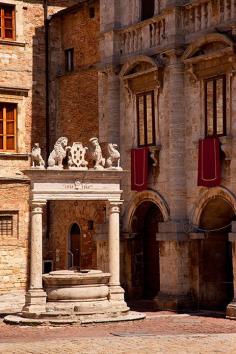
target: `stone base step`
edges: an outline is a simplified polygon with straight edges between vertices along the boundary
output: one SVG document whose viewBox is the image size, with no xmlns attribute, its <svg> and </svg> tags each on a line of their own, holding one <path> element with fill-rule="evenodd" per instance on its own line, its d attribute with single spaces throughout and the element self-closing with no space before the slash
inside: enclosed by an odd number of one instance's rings
<svg viewBox="0 0 236 354">
<path fill-rule="evenodd" d="M 84 324 L 101 323 L 118 322 L 127 321 L 142 320 L 147 316 L 143 313 L 141 313 L 130 311 L 125 314 L 106 314 L 99 316 L 95 315 L 85 316 L 77 316 L 74 314 L 69 315 L 69 314 L 63 316 L 59 313 L 58 316 L 49 316 L 46 312 L 44 318 L 42 313 L 39 318 L 28 318 L 21 315 L 9 315 L 4 318 L 4 322 L 8 324 L 17 325 L 26 325 L 30 326 L 41 325 L 49 325 L 47 324 L 58 326 L 67 324 L 68 325 L 79 324 L 83 325 Z"/>
</svg>

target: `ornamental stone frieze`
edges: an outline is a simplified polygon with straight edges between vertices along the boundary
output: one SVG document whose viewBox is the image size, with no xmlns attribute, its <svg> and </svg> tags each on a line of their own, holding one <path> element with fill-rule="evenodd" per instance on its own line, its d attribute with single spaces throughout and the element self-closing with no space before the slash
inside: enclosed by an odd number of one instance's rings
<svg viewBox="0 0 236 354">
<path fill-rule="evenodd" d="M 74 142 L 72 146 L 68 146 L 68 137 L 60 137 L 56 142 L 53 149 L 48 158 L 48 170 L 59 170 L 68 169 L 72 170 L 85 171 L 89 169 L 96 170 L 116 170 L 121 171 L 123 170 L 120 165 L 120 155 L 117 144 L 107 143 L 103 143 L 100 145 L 98 138 L 94 137 L 89 140 L 89 147 L 84 147 L 82 142 Z M 32 161 L 31 168 L 45 169 L 45 163 L 42 157 L 40 148 L 38 143 L 35 143 L 32 149 L 31 156 Z"/>
</svg>

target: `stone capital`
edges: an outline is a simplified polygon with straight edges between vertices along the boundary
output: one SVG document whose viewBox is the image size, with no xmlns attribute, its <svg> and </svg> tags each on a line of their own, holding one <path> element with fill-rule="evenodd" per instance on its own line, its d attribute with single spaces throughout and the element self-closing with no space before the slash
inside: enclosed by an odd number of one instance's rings
<svg viewBox="0 0 236 354">
<path fill-rule="evenodd" d="M 115 213 L 120 213 L 120 208 L 123 203 L 122 201 L 109 201 L 108 205 L 109 211 L 110 214 Z"/>
<path fill-rule="evenodd" d="M 43 212 L 43 208 L 46 204 L 46 201 L 32 201 L 31 206 L 31 212 L 35 214 L 42 214 Z"/>
</svg>

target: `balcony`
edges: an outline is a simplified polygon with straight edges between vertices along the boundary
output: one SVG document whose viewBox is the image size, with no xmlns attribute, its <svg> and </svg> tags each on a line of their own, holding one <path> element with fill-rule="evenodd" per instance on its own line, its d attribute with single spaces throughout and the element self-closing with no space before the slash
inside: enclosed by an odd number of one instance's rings
<svg viewBox="0 0 236 354">
<path fill-rule="evenodd" d="M 166 29 L 165 18 L 159 16 L 154 18 L 147 20 L 130 27 L 123 29 L 118 32 L 120 48 L 120 55 L 124 56 L 142 53 L 150 49 L 154 48 L 163 44 L 166 42 Z"/>
<path fill-rule="evenodd" d="M 236 8 L 236 4 L 234 0 L 220 0 L 216 1 L 206 0 L 202 0 L 199 4 L 194 2 L 185 6 L 183 9 L 182 20 L 182 26 L 184 31 L 186 35 L 205 30 L 209 28 L 214 27 L 221 24 L 229 24 L 235 18 Z"/>
</svg>

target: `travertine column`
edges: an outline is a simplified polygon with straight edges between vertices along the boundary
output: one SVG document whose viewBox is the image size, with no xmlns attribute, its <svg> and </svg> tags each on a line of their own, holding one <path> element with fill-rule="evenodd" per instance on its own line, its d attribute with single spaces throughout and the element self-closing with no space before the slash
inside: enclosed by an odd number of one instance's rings
<svg viewBox="0 0 236 354">
<path fill-rule="evenodd" d="M 119 226 L 120 220 L 119 222 L 120 207 L 121 203 L 117 202 L 115 203 L 110 203 L 109 208 L 109 272 L 111 273 L 110 284 L 112 286 L 119 286 L 120 284 L 120 233 Z"/>
<path fill-rule="evenodd" d="M 109 273 L 111 274 L 109 286 L 110 288 L 110 300 L 115 303 L 115 305 L 120 307 L 123 310 L 128 310 L 127 306 L 124 300 L 124 291 L 120 284 L 120 221 L 119 219 L 121 202 L 110 202 L 109 205 L 109 264 Z"/>
<path fill-rule="evenodd" d="M 31 222 L 31 235 L 30 264 L 30 287 L 26 295 L 26 303 L 23 309 L 24 312 L 44 312 L 46 303 L 46 294 L 43 290 L 42 285 L 42 221 L 43 207 L 47 202 L 36 202 L 32 201 Z"/>
</svg>

